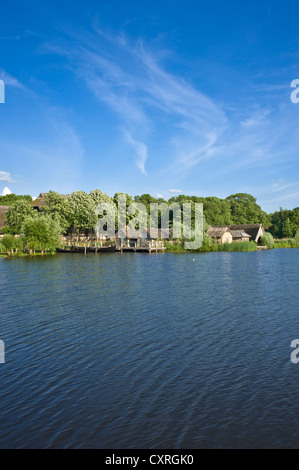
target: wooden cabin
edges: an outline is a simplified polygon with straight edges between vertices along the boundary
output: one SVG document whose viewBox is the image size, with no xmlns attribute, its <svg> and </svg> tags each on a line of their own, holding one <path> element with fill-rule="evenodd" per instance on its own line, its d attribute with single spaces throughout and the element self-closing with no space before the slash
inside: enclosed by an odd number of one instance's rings
<svg viewBox="0 0 299 470">
<path fill-rule="evenodd" d="M 246 241 L 250 241 L 251 235 L 250 235 L 243 230 L 235 230 L 231 229 L 231 231 L 233 235 L 233 241 L 242 241 L 240 242 Z"/>
<path fill-rule="evenodd" d="M 210 237 L 216 239 L 219 244 L 228 243 L 232 243 L 233 239 L 233 235 L 229 227 L 227 226 L 212 226 L 207 230 L 206 234 Z"/>
<path fill-rule="evenodd" d="M 260 238 L 260 237 L 264 235 L 265 231 L 262 224 L 241 224 L 237 225 L 232 225 L 228 227 L 233 231 L 234 230 L 241 230 L 250 235 L 250 240 L 256 242 L 257 244 Z"/>
<path fill-rule="evenodd" d="M 239 242 L 248 241 L 255 241 L 257 244 L 260 238 L 265 232 L 262 224 L 261 224 L 238 224 L 240 225 L 217 226 L 212 226 L 207 230 L 206 234 L 212 238 L 215 238 L 219 244 L 228 243 L 235 241 L 241 241 Z"/>
</svg>

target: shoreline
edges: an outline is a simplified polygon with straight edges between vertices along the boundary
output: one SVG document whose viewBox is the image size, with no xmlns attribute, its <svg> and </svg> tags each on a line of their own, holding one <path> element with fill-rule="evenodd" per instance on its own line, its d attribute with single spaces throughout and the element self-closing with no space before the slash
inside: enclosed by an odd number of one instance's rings
<svg viewBox="0 0 299 470">
<path fill-rule="evenodd" d="M 187 250 L 181 247 L 178 249 L 166 249 L 158 253 L 184 254 L 188 253 L 192 254 L 196 254 L 219 253 L 219 252 L 226 253 L 249 253 L 263 251 L 270 251 L 278 249 L 294 249 L 299 248 L 299 246 L 291 247 L 292 246 L 283 247 L 280 246 L 272 248 L 266 248 L 251 250 L 191 250 Z M 34 253 L 36 254 L 22 253 L 15 254 L 0 253 L 0 258 L 12 259 L 29 257 L 33 258 L 37 257 L 54 256 L 58 254 L 66 254 L 58 251 L 54 253 Z M 85 257 L 87 255 L 81 252 L 74 251 L 67 253 L 74 254 L 84 254 Z M 111 252 L 110 250 L 109 254 L 114 253 L 121 253 L 117 251 Z M 96 254 L 103 254 L 103 252 L 93 253 Z M 150 254 L 155 254 L 158 252 L 147 253 Z"/>
</svg>

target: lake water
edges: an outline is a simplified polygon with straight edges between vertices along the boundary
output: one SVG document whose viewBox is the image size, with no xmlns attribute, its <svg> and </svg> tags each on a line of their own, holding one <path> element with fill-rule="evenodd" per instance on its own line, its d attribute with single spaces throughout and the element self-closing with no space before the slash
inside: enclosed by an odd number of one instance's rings
<svg viewBox="0 0 299 470">
<path fill-rule="evenodd" d="M 157 254 L 61 254 L 51 257 L 0 259 L 0 339 L 5 342 L 6 363 L 0 365 L 0 448 L 159 448 L 170 449 L 268 447 L 299 447 L 299 365 L 291 362 L 291 341 L 299 336 L 299 249 L 278 249 L 253 253 Z"/>
</svg>

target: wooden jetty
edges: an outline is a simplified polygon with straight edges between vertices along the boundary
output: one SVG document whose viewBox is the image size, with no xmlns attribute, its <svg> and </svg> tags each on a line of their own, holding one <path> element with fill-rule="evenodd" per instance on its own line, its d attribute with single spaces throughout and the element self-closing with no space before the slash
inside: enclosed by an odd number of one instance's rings
<svg viewBox="0 0 299 470">
<path fill-rule="evenodd" d="M 142 239 L 136 240 L 124 239 L 120 239 L 116 241 L 115 251 L 122 252 L 145 252 L 149 253 L 154 252 L 163 252 L 165 249 L 164 243 L 161 241 L 150 241 Z"/>
<path fill-rule="evenodd" d="M 146 247 L 134 246 L 128 246 L 124 247 L 116 247 L 115 250 L 117 252 L 145 252 L 149 253 L 156 252 L 162 252 L 166 249 L 165 248 L 164 246 L 156 246 L 152 247 L 150 246 Z"/>
<path fill-rule="evenodd" d="M 82 246 L 74 245 L 66 246 L 63 248 L 57 248 L 56 251 L 60 253 L 83 253 L 85 254 L 89 252 L 97 253 L 102 252 L 100 253 L 107 252 L 115 252 L 115 244 L 110 244 L 112 245 L 102 246 Z"/>
</svg>

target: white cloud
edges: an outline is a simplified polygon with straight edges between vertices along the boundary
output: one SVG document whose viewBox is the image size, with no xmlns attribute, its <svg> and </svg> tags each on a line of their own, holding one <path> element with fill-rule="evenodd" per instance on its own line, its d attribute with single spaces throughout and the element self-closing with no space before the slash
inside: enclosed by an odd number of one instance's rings
<svg viewBox="0 0 299 470">
<path fill-rule="evenodd" d="M 5 85 L 11 86 L 17 88 L 24 88 L 22 84 L 19 81 L 19 80 L 12 76 L 2 69 L 0 69 L 0 77 L 4 82 Z"/>
<path fill-rule="evenodd" d="M 13 181 L 11 177 L 10 173 L 4 171 L 0 171 L 0 181 L 10 182 L 14 182 Z"/>
<path fill-rule="evenodd" d="M 169 189 L 168 191 L 171 193 L 182 193 L 182 190 L 178 189 Z"/>
<path fill-rule="evenodd" d="M 137 162 L 136 162 L 138 167 L 145 176 L 146 174 L 145 167 L 145 163 L 147 159 L 148 155 L 148 151 L 146 146 L 144 143 L 137 141 L 133 139 L 129 132 L 125 131 L 125 137 L 127 142 L 131 144 L 136 151 L 137 153 Z"/>
<path fill-rule="evenodd" d="M 12 192 L 8 187 L 4 187 L 4 189 L 2 191 L 1 196 L 5 196 L 11 194 Z"/>
<path fill-rule="evenodd" d="M 81 47 L 76 49 L 68 44 L 60 45 L 48 44 L 44 47 L 49 51 L 66 57 L 70 62 L 73 70 L 99 100 L 107 105 L 116 115 L 125 129 L 125 141 L 134 147 L 137 155 L 136 163 L 141 172 L 145 175 L 145 161 L 150 157 L 148 140 L 155 141 L 155 131 L 157 133 L 163 125 L 165 137 L 161 144 L 161 151 L 173 166 L 173 160 L 176 160 L 177 168 L 190 168 L 197 164 L 206 153 L 216 142 L 226 127 L 227 119 L 220 107 L 211 99 L 185 80 L 167 71 L 162 65 L 160 59 L 163 51 L 148 51 L 142 41 L 132 42 L 127 38 L 106 34 L 100 29 L 98 33 L 90 43 L 87 38 L 81 38 Z"/>
</svg>

